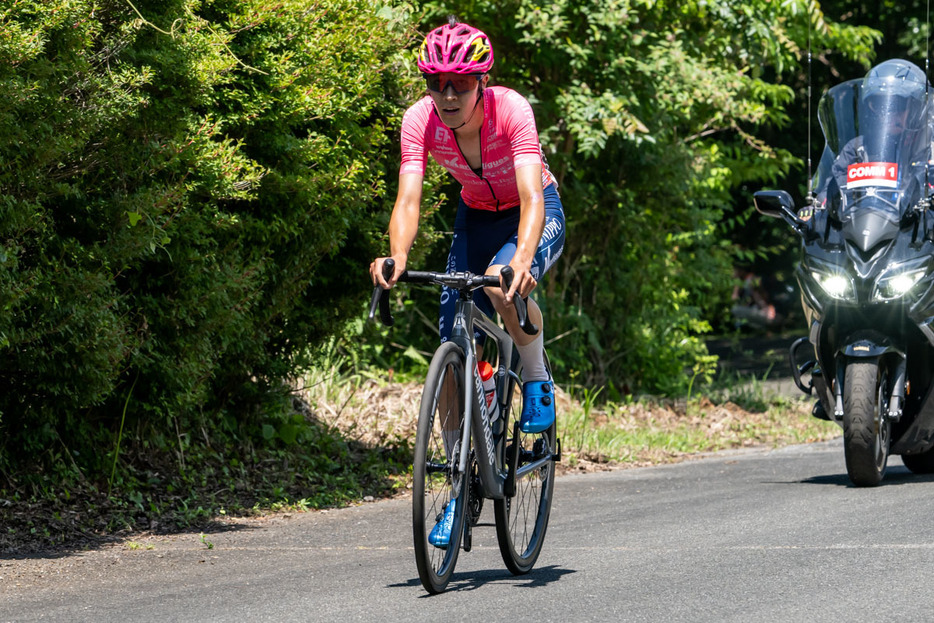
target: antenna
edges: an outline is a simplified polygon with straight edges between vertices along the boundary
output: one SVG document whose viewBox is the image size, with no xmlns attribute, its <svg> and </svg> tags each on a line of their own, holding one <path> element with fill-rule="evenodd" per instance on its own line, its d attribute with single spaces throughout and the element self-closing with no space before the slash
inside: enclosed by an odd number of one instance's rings
<svg viewBox="0 0 934 623">
<path fill-rule="evenodd" d="M 931 129 L 930 108 L 930 43 L 931 30 L 930 9 L 930 0 L 927 0 L 926 7 L 926 23 L 927 27 L 926 40 L 925 63 L 926 87 L 925 107 L 927 119 L 925 119 L 925 131 L 928 135 L 927 145 L 931 145 L 931 138 L 930 133 Z M 930 180 L 930 170 L 932 162 L 932 154 L 928 153 L 928 161 L 925 167 L 925 204 L 929 206 Z"/>
<path fill-rule="evenodd" d="M 812 113 L 811 109 L 812 101 L 812 54 L 811 35 L 812 25 L 811 4 L 808 3 L 807 19 L 808 23 L 807 67 L 808 76 L 807 81 L 807 117 L 808 121 L 807 136 L 807 181 L 808 191 L 807 195 L 808 203 L 813 206 L 816 202 L 816 198 L 813 191 L 812 180 L 812 158 L 811 154 L 812 148 Z M 927 0 L 929 5 L 931 0 Z"/>
</svg>

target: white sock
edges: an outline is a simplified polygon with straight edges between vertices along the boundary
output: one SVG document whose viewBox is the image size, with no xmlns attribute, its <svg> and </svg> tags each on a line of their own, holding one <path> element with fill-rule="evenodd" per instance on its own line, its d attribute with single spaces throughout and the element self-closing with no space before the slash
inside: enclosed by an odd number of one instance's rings
<svg viewBox="0 0 934 623">
<path fill-rule="evenodd" d="M 523 382 L 549 380 L 549 375 L 544 363 L 543 331 L 540 331 L 537 337 L 530 343 L 524 346 L 516 345 L 517 350 L 520 356 L 522 364 L 522 378 Z"/>
</svg>

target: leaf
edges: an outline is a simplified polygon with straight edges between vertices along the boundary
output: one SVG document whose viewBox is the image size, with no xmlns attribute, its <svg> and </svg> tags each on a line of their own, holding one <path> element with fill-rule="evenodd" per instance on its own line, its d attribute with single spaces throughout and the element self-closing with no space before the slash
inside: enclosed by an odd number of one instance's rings
<svg viewBox="0 0 934 623">
<path fill-rule="evenodd" d="M 428 362 L 426 358 L 411 345 L 404 351 L 404 356 L 416 362 L 420 365 L 428 366 Z"/>
</svg>

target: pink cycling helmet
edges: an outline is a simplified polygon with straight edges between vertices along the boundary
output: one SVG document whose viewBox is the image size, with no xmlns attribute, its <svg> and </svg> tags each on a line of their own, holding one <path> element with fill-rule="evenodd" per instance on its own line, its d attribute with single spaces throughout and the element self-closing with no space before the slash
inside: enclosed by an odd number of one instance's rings
<svg viewBox="0 0 934 623">
<path fill-rule="evenodd" d="M 423 74 L 433 74 L 445 72 L 464 74 L 486 73 L 492 68 L 494 60 L 492 47 L 486 33 L 466 24 L 458 23 L 452 19 L 449 23 L 435 29 L 428 34 L 419 51 L 417 67 Z"/>
</svg>

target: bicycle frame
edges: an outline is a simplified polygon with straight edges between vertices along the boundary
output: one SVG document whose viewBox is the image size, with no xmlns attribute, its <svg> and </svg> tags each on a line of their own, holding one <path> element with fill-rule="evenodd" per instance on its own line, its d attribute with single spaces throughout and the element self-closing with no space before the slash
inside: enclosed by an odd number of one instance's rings
<svg viewBox="0 0 934 623">
<path fill-rule="evenodd" d="M 471 433 L 480 441 L 475 445 L 477 461 L 484 497 L 492 499 L 504 499 L 504 483 L 509 475 L 504 470 L 504 453 L 500 447 L 505 437 L 499 429 L 498 440 L 494 440 L 493 424 L 490 420 L 481 381 L 477 372 L 477 358 L 473 332 L 474 327 L 479 327 L 497 342 L 499 360 L 496 374 L 497 400 L 507 395 L 509 367 L 503 362 L 512 362 L 514 344 L 508 333 L 479 311 L 471 299 L 466 300 L 462 297 L 457 301 L 451 340 L 465 352 L 464 416 L 470 425 L 464 426 L 460 448 L 469 448 Z M 469 452 L 461 452 L 457 472 L 463 474 L 467 472 Z M 505 405 L 501 402 L 502 420 L 505 420 Z"/>
<path fill-rule="evenodd" d="M 541 467 L 554 459 L 554 447 L 543 457 L 517 469 L 520 449 L 518 442 L 514 443 L 512 456 L 507 459 L 504 446 L 506 435 L 504 429 L 511 401 L 510 382 L 520 382 L 514 367 L 514 342 L 508 333 L 479 310 L 473 302 L 473 291 L 478 285 L 472 279 L 492 278 L 489 287 L 499 283 L 499 279 L 466 273 L 450 273 L 446 274 L 406 271 L 399 281 L 446 284 L 459 292 L 452 329 L 451 341 L 461 348 L 465 356 L 464 385 L 464 416 L 469 425 L 464 427 L 460 442 L 460 448 L 469 448 L 471 434 L 483 442 L 476 445 L 477 462 L 483 496 L 488 499 L 501 500 L 514 495 L 516 478 Z M 501 417 L 495 432 L 489 414 L 481 381 L 477 372 L 477 356 L 474 334 L 474 327 L 479 327 L 497 342 L 498 362 L 496 377 L 497 398 L 500 402 Z M 393 319 L 389 309 L 388 291 L 376 286 L 371 301 L 369 317 L 373 320 L 378 303 L 382 322 L 386 326 L 393 326 Z M 517 296 L 515 301 L 520 327 L 531 336 L 539 331 L 528 319 L 525 300 Z M 469 452 L 461 452 L 455 475 L 463 475 L 468 473 Z M 383 265 L 384 277 L 388 279 L 395 265 L 388 258 Z M 512 282 L 512 268 L 507 266 L 502 273 L 505 284 Z M 457 287 L 444 280 L 447 276 L 461 278 Z M 513 439 L 519 439 L 519 422 L 514 424 Z"/>
<path fill-rule="evenodd" d="M 508 400 L 512 397 L 507 395 L 510 377 L 518 383 L 519 379 L 512 366 L 515 343 L 507 332 L 478 310 L 470 297 L 462 297 L 457 301 L 451 340 L 465 352 L 464 416 L 471 425 L 464 427 L 460 448 L 469 448 L 471 434 L 483 442 L 475 445 L 483 497 L 496 500 L 514 495 L 514 486 L 507 486 L 521 476 L 542 466 L 553 459 L 552 453 L 520 468 L 514 474 L 510 474 L 503 447 L 506 437 L 503 430 L 508 414 Z M 500 404 L 501 417 L 498 421 L 498 428 L 495 432 L 489 416 L 482 384 L 477 371 L 477 358 L 473 327 L 479 327 L 497 342 L 498 362 L 496 377 L 496 394 Z M 469 453 L 461 452 L 457 469 L 458 474 L 466 474 L 468 467 Z M 518 436 L 514 430 L 514 439 Z"/>
</svg>

